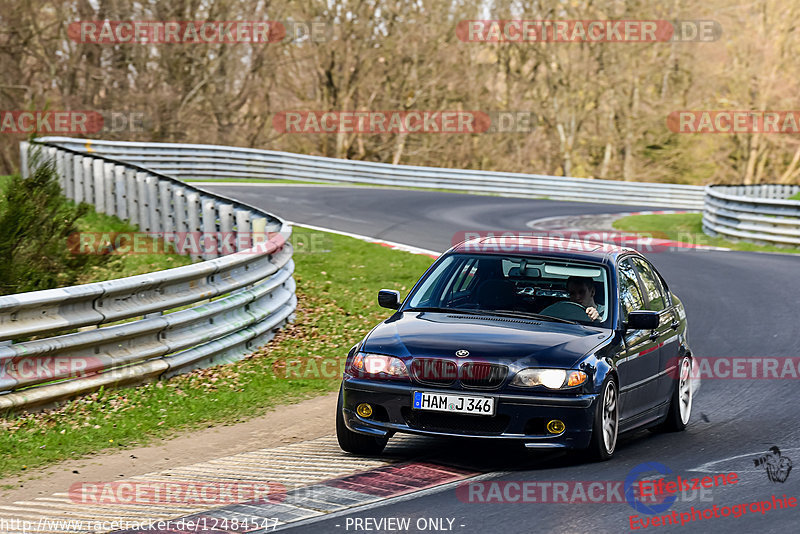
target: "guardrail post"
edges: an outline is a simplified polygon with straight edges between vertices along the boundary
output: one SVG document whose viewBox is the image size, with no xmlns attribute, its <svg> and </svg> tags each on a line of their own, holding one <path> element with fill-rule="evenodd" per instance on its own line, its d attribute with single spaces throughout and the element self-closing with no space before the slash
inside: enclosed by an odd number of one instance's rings
<svg viewBox="0 0 800 534">
<path fill-rule="evenodd" d="M 252 246 L 252 232 L 250 220 L 251 216 L 249 211 L 245 210 L 236 210 L 235 214 L 236 228 L 236 241 L 237 251 L 246 250 Z"/>
<path fill-rule="evenodd" d="M 267 241 L 267 232 L 266 234 L 267 219 L 263 217 L 259 217 L 251 219 L 252 231 L 252 246 L 256 246 L 261 244 Z"/>
<path fill-rule="evenodd" d="M 97 213 L 106 213 L 105 198 L 106 200 L 105 191 L 105 187 L 104 172 L 105 162 L 100 159 L 93 159 L 93 172 L 94 196 L 93 201 Z"/>
<path fill-rule="evenodd" d="M 236 251 L 235 238 L 233 231 L 234 226 L 233 215 L 233 205 L 221 203 L 218 205 L 219 221 L 219 228 L 218 249 L 222 255 L 229 254 Z"/>
<path fill-rule="evenodd" d="M 159 181 L 158 185 L 160 202 L 161 221 L 162 231 L 166 233 L 170 233 L 175 231 L 174 217 L 171 192 L 172 186 L 168 181 Z"/>
<path fill-rule="evenodd" d="M 83 179 L 84 174 L 83 169 L 83 156 L 75 155 L 73 158 L 73 180 L 74 184 L 73 189 L 73 197 L 76 203 L 83 202 L 85 198 L 84 193 L 84 188 Z"/>
<path fill-rule="evenodd" d="M 93 172 L 93 162 L 94 158 L 84 156 L 82 160 L 83 170 L 83 201 L 94 205 L 95 195 Z"/>
<path fill-rule="evenodd" d="M 54 152 L 55 160 L 55 166 L 56 172 L 58 176 L 58 182 L 62 192 L 62 195 L 66 190 L 65 163 L 64 156 L 64 152 L 54 148 L 50 148 Z"/>
<path fill-rule="evenodd" d="M 199 245 L 202 246 L 202 229 L 200 219 L 201 208 L 200 203 L 200 195 L 195 192 L 191 192 L 186 197 L 186 206 L 188 221 L 188 231 L 192 233 Z M 191 248 L 190 252 L 192 259 L 197 259 L 201 257 L 201 255 L 197 254 L 195 248 Z"/>
<path fill-rule="evenodd" d="M 147 174 L 144 172 L 136 172 L 137 192 L 139 227 L 140 231 L 145 232 L 151 232 L 149 202 L 149 197 L 147 191 Z"/>
<path fill-rule="evenodd" d="M 125 183 L 126 199 L 128 219 L 133 224 L 138 226 L 139 222 L 138 189 L 136 178 L 136 171 L 132 169 L 125 169 Z"/>
<path fill-rule="evenodd" d="M 219 239 L 217 224 L 217 211 L 216 202 L 212 199 L 202 199 L 202 223 L 203 229 L 202 240 L 203 258 L 207 260 L 218 257 Z"/>
<path fill-rule="evenodd" d="M 158 233 L 162 232 L 160 222 L 158 202 L 158 178 L 153 175 L 147 174 L 145 178 L 148 203 L 148 210 L 149 212 L 148 219 L 151 232 Z"/>
<path fill-rule="evenodd" d="M 75 189 L 74 184 L 74 169 L 73 154 L 66 152 L 63 153 L 64 183 L 64 195 L 69 199 L 74 200 L 74 193 Z"/>
<path fill-rule="evenodd" d="M 21 141 L 20 144 L 20 173 L 23 178 L 28 178 L 30 174 L 28 166 L 29 144 L 27 141 Z"/>
<path fill-rule="evenodd" d="M 176 232 L 184 233 L 189 231 L 186 208 L 186 190 L 182 187 L 176 186 L 172 188 L 172 201 L 174 217 L 174 227 Z"/>
<path fill-rule="evenodd" d="M 114 182 L 115 204 L 115 215 L 121 219 L 126 220 L 130 217 L 128 215 L 126 168 L 121 165 L 114 165 Z"/>
<path fill-rule="evenodd" d="M 115 164 L 104 162 L 103 168 L 104 196 L 104 206 L 107 214 L 109 215 L 116 216 L 116 203 L 114 187 L 115 185 L 115 174 L 114 170 Z"/>
</svg>

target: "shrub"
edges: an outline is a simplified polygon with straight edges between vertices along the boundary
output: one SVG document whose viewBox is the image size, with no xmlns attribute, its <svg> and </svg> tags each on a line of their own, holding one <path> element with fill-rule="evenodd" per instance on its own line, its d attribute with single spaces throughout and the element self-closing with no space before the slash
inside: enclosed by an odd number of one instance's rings
<svg viewBox="0 0 800 534">
<path fill-rule="evenodd" d="M 53 288 L 73 284 L 77 277 L 89 263 L 100 263 L 107 259 L 101 256 L 77 255 L 71 253 L 67 245 L 67 238 L 73 232 L 77 231 L 76 220 L 88 212 L 90 208 L 86 203 L 75 205 L 64 197 L 59 186 L 56 172 L 53 163 L 43 159 L 40 153 L 32 151 L 29 155 L 32 171 L 28 179 L 15 174 L 9 178 L 0 197 L 0 294 L 7 294 Z"/>
</svg>

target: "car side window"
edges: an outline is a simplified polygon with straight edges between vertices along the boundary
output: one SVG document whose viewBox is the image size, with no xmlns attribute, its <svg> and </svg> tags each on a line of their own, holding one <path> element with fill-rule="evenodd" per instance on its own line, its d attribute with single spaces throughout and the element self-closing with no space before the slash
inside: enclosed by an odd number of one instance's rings
<svg viewBox="0 0 800 534">
<path fill-rule="evenodd" d="M 659 311 L 663 310 L 667 307 L 667 303 L 661 285 L 652 269 L 648 263 L 639 258 L 632 258 L 632 262 L 636 265 L 649 301 L 648 309 L 654 311 Z"/>
<path fill-rule="evenodd" d="M 660 285 L 665 298 L 666 304 L 670 308 L 673 304 L 672 296 L 668 285 L 661 274 L 653 267 L 653 270 Z"/>
<path fill-rule="evenodd" d="M 628 314 L 632 311 L 643 309 L 644 302 L 634 267 L 629 262 L 626 258 L 620 263 L 618 267 L 619 287 L 623 321 L 627 321 Z"/>
</svg>

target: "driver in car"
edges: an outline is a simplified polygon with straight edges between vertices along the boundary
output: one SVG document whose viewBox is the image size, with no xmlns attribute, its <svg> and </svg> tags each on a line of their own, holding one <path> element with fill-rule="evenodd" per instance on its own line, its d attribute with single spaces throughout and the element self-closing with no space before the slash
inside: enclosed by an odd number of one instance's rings
<svg viewBox="0 0 800 534">
<path fill-rule="evenodd" d="M 585 308 L 586 313 L 592 321 L 597 321 L 604 312 L 604 306 L 596 304 L 594 300 L 595 290 L 594 284 L 591 278 L 586 277 L 570 276 L 567 281 L 567 289 L 570 301 L 579 304 Z"/>
</svg>

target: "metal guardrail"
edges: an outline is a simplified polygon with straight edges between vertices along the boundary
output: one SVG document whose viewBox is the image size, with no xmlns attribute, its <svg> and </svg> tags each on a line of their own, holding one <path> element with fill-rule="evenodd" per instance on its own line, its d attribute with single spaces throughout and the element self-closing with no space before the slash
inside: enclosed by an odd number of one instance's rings
<svg viewBox="0 0 800 534">
<path fill-rule="evenodd" d="M 26 408 L 51 403 L 99 388 L 138 382 L 161 376 L 170 376 L 208 365 L 239 359 L 273 337 L 275 332 L 293 317 L 296 305 L 290 228 L 283 220 L 235 200 L 201 190 L 145 167 L 41 141 L 43 157 L 54 162 L 62 188 L 68 198 L 94 204 L 97 211 L 135 222 L 145 232 L 232 233 L 238 251 L 217 258 L 216 250 L 206 251 L 202 263 L 115 280 L 0 297 L 0 343 L 0 376 L 0 410 Z M 22 173 L 30 173 L 28 143 L 21 143 Z"/>
<path fill-rule="evenodd" d="M 705 204 L 703 212 L 703 228 L 705 233 L 735 240 L 744 240 L 761 244 L 784 246 L 800 246 L 800 201 L 786 199 L 800 192 L 800 185 L 783 185 L 761 184 L 763 185 L 731 186 L 714 185 L 705 187 Z"/>
<path fill-rule="evenodd" d="M 338 159 L 273 151 L 215 145 L 125 142 L 48 137 L 46 141 L 77 150 L 84 150 L 141 165 L 182 179 L 211 180 L 222 178 L 255 178 L 378 184 L 408 187 L 431 188 L 512 196 L 665 207 L 699 210 L 703 208 L 703 188 L 699 186 L 653 183 L 640 183 L 527 174 L 492 172 L 389 164 Z"/>
</svg>

